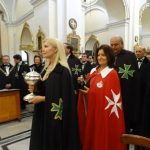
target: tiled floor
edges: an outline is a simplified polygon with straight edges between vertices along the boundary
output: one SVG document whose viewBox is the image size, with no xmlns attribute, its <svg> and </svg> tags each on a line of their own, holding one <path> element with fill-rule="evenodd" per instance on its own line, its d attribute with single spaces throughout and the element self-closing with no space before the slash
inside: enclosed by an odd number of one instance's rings
<svg viewBox="0 0 150 150">
<path fill-rule="evenodd" d="M 0 150 L 29 150 L 30 131 L 31 130 L 32 118 L 32 112 L 31 112 L 27 109 L 26 111 L 22 112 L 22 117 L 21 121 L 16 120 L 0 124 Z"/>
</svg>

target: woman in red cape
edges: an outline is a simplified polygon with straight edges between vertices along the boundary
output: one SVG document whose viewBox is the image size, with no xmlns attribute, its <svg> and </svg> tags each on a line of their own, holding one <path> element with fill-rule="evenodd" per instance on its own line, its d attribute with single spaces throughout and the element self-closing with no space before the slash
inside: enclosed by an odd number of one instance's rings
<svg viewBox="0 0 150 150">
<path fill-rule="evenodd" d="M 114 63 L 114 57 L 112 49 L 107 45 L 102 45 L 101 47 L 97 49 L 96 54 L 96 58 L 97 62 L 99 65 L 91 71 L 90 80 L 90 88 L 82 91 L 88 93 L 88 95 L 87 114 L 84 133 L 84 137 L 82 137 L 83 143 L 83 150 L 126 150 L 126 145 L 122 144 L 120 139 L 122 134 L 125 133 L 124 121 L 124 117 L 122 107 L 122 102 L 119 79 L 116 71 L 112 68 Z"/>
</svg>

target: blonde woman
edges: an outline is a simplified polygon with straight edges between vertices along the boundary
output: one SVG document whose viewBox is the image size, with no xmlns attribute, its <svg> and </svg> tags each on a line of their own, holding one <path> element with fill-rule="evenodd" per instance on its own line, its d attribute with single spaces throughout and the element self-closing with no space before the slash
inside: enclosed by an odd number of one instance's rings
<svg viewBox="0 0 150 150">
<path fill-rule="evenodd" d="M 78 150 L 80 149 L 77 125 L 77 116 L 73 91 L 72 80 L 65 54 L 64 47 L 62 43 L 56 39 L 48 38 L 44 40 L 42 52 L 43 58 L 45 58 L 45 67 L 41 79 L 40 83 L 37 84 L 36 90 L 40 96 L 35 96 L 34 98 L 30 99 L 30 103 L 32 103 L 36 105 L 40 103 L 44 103 L 44 109 L 42 109 L 43 113 L 38 110 L 37 109 L 34 113 L 32 126 L 30 146 L 30 150 Z M 33 91 L 33 87 L 29 86 L 29 91 Z M 39 116 L 40 113 L 40 118 Z"/>
</svg>

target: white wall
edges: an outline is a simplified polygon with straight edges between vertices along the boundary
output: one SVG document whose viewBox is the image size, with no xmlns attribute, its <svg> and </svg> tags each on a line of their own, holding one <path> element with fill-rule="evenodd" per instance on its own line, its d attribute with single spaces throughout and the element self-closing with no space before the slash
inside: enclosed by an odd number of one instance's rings
<svg viewBox="0 0 150 150">
<path fill-rule="evenodd" d="M 15 15 L 15 18 L 16 20 L 24 15 L 33 9 L 33 7 L 30 3 L 30 0 L 17 0 L 15 12 L 16 17 Z"/>
<path fill-rule="evenodd" d="M 108 24 L 108 18 L 109 20 L 108 16 L 104 11 L 95 9 L 96 10 L 89 11 L 85 16 L 85 29 L 86 33 L 90 32 L 106 27 L 106 24 Z"/>
<path fill-rule="evenodd" d="M 66 0 L 66 7 L 64 11 L 66 11 L 66 12 L 65 16 L 66 14 L 65 24 L 67 28 L 66 29 L 66 41 L 67 39 L 67 35 L 73 31 L 70 28 L 68 23 L 70 18 L 74 18 L 77 22 L 77 25 L 76 34 L 80 36 L 81 40 L 80 47 L 81 50 L 84 46 L 85 42 L 85 25 L 84 27 L 85 23 L 84 21 L 85 19 L 84 12 L 84 8 L 82 8 L 81 4 L 81 0 Z"/>
<path fill-rule="evenodd" d="M 9 48 L 8 37 L 8 33 L 7 28 L 4 22 L 2 21 L 0 21 L 0 26 L 1 30 L 0 28 L 1 40 L 1 45 L 2 55 L 10 53 L 9 52 Z"/>
<path fill-rule="evenodd" d="M 48 23 L 49 18 L 48 17 L 48 1 L 44 1 L 46 2 L 40 3 L 42 4 L 34 8 L 34 16 L 28 19 L 25 19 L 23 20 L 19 23 L 15 25 L 11 26 L 8 27 L 9 40 L 9 44 L 10 46 L 9 50 L 12 55 L 17 53 L 20 54 L 21 54 L 21 51 L 19 49 L 21 37 L 21 35 L 23 28 L 25 22 L 27 22 L 29 26 L 33 39 L 34 43 L 34 50 L 38 49 L 37 48 L 36 38 L 37 32 L 38 34 L 39 26 L 40 26 L 42 31 L 45 35 L 46 37 L 49 36 L 49 27 L 50 25 Z M 37 53 L 33 52 L 29 52 L 29 61 L 31 65 L 33 62 L 33 56 Z M 13 64 L 13 59 L 12 62 Z"/>
<path fill-rule="evenodd" d="M 94 32 L 87 34 L 86 35 L 86 42 L 91 35 L 92 34 L 93 34 L 98 38 L 96 39 L 100 42 L 100 46 L 102 44 L 110 44 L 110 38 L 113 36 L 117 36 L 115 35 L 121 36 L 124 40 L 125 38 L 125 25 L 124 23 L 120 25 L 115 24 L 117 25 L 113 26 L 112 24 L 107 25 L 107 27 L 100 30 L 98 30 Z M 125 48 L 127 48 L 126 43 L 125 44 Z"/>
</svg>

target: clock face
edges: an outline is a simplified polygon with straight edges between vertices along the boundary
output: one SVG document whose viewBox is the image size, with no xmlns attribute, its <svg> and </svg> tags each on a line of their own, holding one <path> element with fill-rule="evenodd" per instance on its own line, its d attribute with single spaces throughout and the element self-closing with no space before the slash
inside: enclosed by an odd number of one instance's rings
<svg viewBox="0 0 150 150">
<path fill-rule="evenodd" d="M 77 28 L 77 23 L 75 19 L 73 18 L 72 17 L 69 21 L 69 25 L 72 30 L 73 28 L 73 30 Z"/>
</svg>

